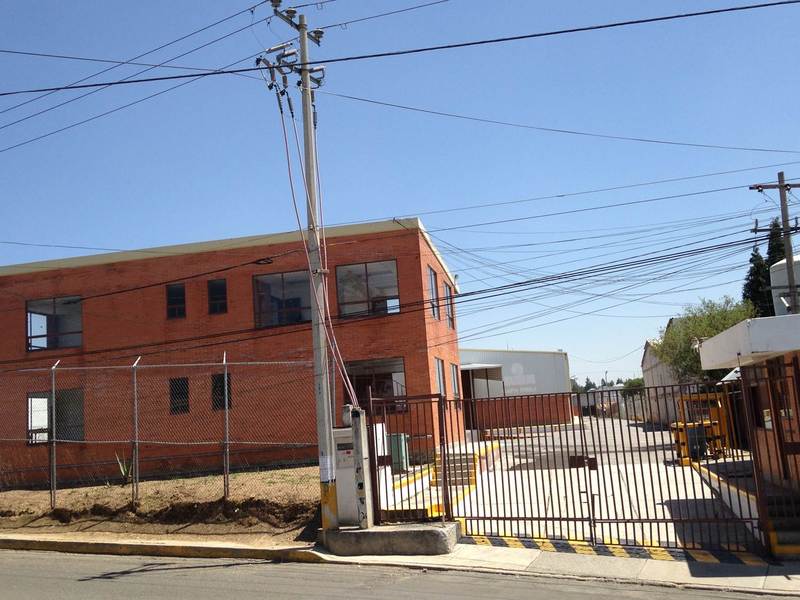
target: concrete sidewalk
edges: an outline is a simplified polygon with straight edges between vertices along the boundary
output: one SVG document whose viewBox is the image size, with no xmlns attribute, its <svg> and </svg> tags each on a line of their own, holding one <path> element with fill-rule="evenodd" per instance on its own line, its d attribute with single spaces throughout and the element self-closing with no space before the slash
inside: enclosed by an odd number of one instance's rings
<svg viewBox="0 0 800 600">
<path fill-rule="evenodd" d="M 574 578 L 656 585 L 668 585 L 699 589 L 713 589 L 768 594 L 781 594 L 800 595 L 800 563 L 768 564 L 755 565 L 640 558 L 625 558 L 576 553 L 572 554 L 544 551 L 536 549 L 485 546 L 469 544 L 458 544 L 454 552 L 448 555 L 424 557 L 402 556 L 384 556 L 338 557 L 319 552 L 329 562 L 368 564 L 513 573 L 517 575 L 531 575 Z"/>
<path fill-rule="evenodd" d="M 0 549 L 61 551 L 74 553 L 253 559 L 293 562 L 318 562 L 502 573 L 532 576 L 684 587 L 693 589 L 724 590 L 769 595 L 800 595 L 800 563 L 768 564 L 739 564 L 632 557 L 601 556 L 591 552 L 562 553 L 536 549 L 459 543 L 452 554 L 435 556 L 375 556 L 339 557 L 310 546 L 278 547 L 244 543 L 222 539 L 206 542 L 177 540 L 167 537 L 137 535 L 72 533 L 50 534 L 0 534 Z"/>
</svg>

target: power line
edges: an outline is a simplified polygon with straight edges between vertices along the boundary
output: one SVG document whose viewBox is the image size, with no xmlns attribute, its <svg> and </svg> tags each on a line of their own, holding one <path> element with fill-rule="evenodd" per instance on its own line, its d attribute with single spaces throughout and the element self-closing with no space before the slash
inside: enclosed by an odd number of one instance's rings
<svg viewBox="0 0 800 600">
<path fill-rule="evenodd" d="M 167 63 L 178 59 L 198 51 L 204 48 L 217 43 L 252 27 L 251 23 L 227 33 L 164 61 L 157 65 L 143 69 L 129 76 L 122 79 L 117 83 L 126 83 L 135 81 L 133 78 L 141 74 L 163 66 Z M 104 90 L 111 86 L 102 86 L 97 87 L 92 84 L 83 84 L 72 88 L 88 87 L 92 88 L 88 92 L 36 112 L 16 120 L 0 126 L 0 130 L 28 120 L 46 113 Z M 213 73 L 215 71 L 205 71 L 201 73 L 193 73 L 181 77 L 196 77 L 197 75 Z"/>
<path fill-rule="evenodd" d="M 338 27 L 345 27 L 349 25 L 374 19 L 394 15 L 411 11 L 436 5 L 448 2 L 450 0 L 435 0 L 435 1 L 408 7 L 391 11 L 369 16 L 327 25 L 321 27 L 318 29 L 328 29 Z"/>
<path fill-rule="evenodd" d="M 180 70 L 203 71 L 213 71 L 213 69 L 175 65 L 138 62 L 134 60 L 126 60 L 126 61 L 110 59 L 50 53 L 4 49 L 0 49 L 0 54 L 20 55 L 43 58 L 48 58 L 77 61 L 112 64 L 118 66 L 128 65 L 133 66 L 143 66 L 153 68 L 163 68 Z"/>
<path fill-rule="evenodd" d="M 497 286 L 455 295 L 453 303 L 460 304 L 505 295 L 512 289 L 530 289 L 552 285 L 555 281 L 582 278 L 595 272 L 624 270 L 648 264 L 655 265 L 727 249 L 736 248 L 753 243 L 752 237 L 748 239 L 707 246 L 686 251 L 657 256 L 639 260 L 626 261 L 614 261 L 591 266 L 587 268 L 539 278 L 525 280 L 512 284 Z M 237 331 L 230 331 L 161 342 L 136 344 L 124 347 L 89 351 L 83 354 L 105 354 L 143 347 L 166 346 L 247 333 L 252 333 L 253 327 Z M 135 354 L 158 354 L 168 351 L 189 350 L 216 345 L 236 343 L 294 333 L 308 328 L 307 323 L 293 327 L 285 327 L 278 331 L 271 331 L 244 338 L 227 339 L 206 344 Z M 417 312 L 430 310 L 429 298 L 400 304 L 401 312 Z M 338 325 L 354 324 L 374 317 L 336 317 Z M 0 364 L 13 364 L 18 360 L 0 361 Z M 757 239 L 766 240 L 768 236 L 764 235 Z M 606 310 L 614 306 L 600 309 Z"/>
<path fill-rule="evenodd" d="M 697 196 L 746 188 L 747 186 L 740 185 L 684 193 L 643 199 L 588 207 L 565 210 L 547 213 L 538 213 L 533 215 L 488 221 L 481 222 L 476 224 L 457 225 L 429 230 L 431 232 L 451 231 L 473 227 L 480 225 L 490 225 L 524 221 L 543 218 L 586 212 L 590 212 L 598 210 L 643 204 L 667 200 Z"/>
<path fill-rule="evenodd" d="M 399 104 L 356 96 L 319 90 L 319 92 L 330 96 L 362 102 L 371 104 L 431 115 L 495 125 L 545 132 L 605 139 L 697 148 L 779 153 L 800 154 L 800 150 L 777 149 L 769 148 L 724 145 L 701 143 L 684 142 L 672 140 L 605 134 L 578 130 L 547 127 L 460 114 Z"/>
<path fill-rule="evenodd" d="M 0 148 L 0 154 L 49 137 L 85 124 L 136 105 L 174 90 L 194 82 L 205 74 L 188 75 L 190 79 L 130 102 L 91 116 L 84 119 L 45 133 L 2 148 Z M 224 69 L 253 58 L 260 53 L 257 53 L 244 58 L 229 64 Z"/>
<path fill-rule="evenodd" d="M 156 52 L 230 20 L 238 16 L 254 10 L 257 7 L 266 3 L 266 0 L 263 0 L 247 8 L 230 15 L 175 39 L 138 55 L 125 62 L 135 61 L 148 55 Z M 0 115 L 50 95 L 56 92 L 48 92 L 33 98 L 29 99 L 7 108 L 0 110 Z M 117 68 L 117 64 L 80 79 L 69 85 L 76 85 Z"/>
<path fill-rule="evenodd" d="M 782 1 L 670 15 L 558 30 L 497 38 L 385 52 L 332 58 L 302 63 L 294 63 L 293 67 L 299 67 L 338 63 L 407 55 L 444 50 L 478 46 L 592 31 L 704 16 L 797 4 L 800 0 L 780 0 Z M 0 96 L 7 96 L 32 93 L 63 91 L 67 90 L 151 82 L 192 77 L 204 77 L 228 74 L 246 73 L 262 70 L 262 66 L 247 69 L 221 70 L 191 75 L 179 75 L 89 84 L 70 85 L 1 92 Z"/>
</svg>

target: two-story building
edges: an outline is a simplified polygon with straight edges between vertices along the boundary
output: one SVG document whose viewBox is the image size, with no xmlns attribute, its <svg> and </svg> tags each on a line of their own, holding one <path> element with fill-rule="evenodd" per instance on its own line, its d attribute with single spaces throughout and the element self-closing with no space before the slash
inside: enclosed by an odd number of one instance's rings
<svg viewBox="0 0 800 600">
<path fill-rule="evenodd" d="M 140 378 L 143 437 L 162 441 L 220 440 L 224 387 L 221 374 L 189 365 L 221 361 L 223 350 L 230 361 L 310 363 L 311 359 L 311 298 L 306 253 L 298 231 L 112 253 L 0 267 L 0 419 L 0 479 L 0 483 L 46 479 L 49 410 L 47 374 L 29 369 L 49 368 L 59 360 L 59 392 L 55 397 L 57 438 L 69 443 L 59 450 L 59 464 L 89 464 L 98 457 L 113 464 L 115 457 L 98 442 L 130 439 L 130 397 L 127 371 L 103 381 L 90 370 L 72 371 L 68 368 L 130 365 L 141 355 L 140 365 L 170 365 L 148 383 L 143 369 Z M 331 227 L 326 230 L 328 300 L 340 351 L 357 395 L 363 400 L 370 388 L 374 396 L 441 394 L 451 397 L 458 394 L 459 378 L 455 307 L 455 281 L 418 218 Z M 265 429 L 278 426 L 291 431 L 280 438 L 315 442 L 314 398 L 309 368 L 297 367 L 298 378 L 306 383 L 289 385 L 285 369 L 276 375 L 275 386 L 263 384 L 271 370 L 262 368 L 258 383 L 234 372 L 228 379 L 229 410 L 238 440 L 267 440 Z M 347 397 L 340 377 L 335 378 L 336 416 Z M 166 444 L 154 451 L 163 459 L 171 454 Z"/>
</svg>

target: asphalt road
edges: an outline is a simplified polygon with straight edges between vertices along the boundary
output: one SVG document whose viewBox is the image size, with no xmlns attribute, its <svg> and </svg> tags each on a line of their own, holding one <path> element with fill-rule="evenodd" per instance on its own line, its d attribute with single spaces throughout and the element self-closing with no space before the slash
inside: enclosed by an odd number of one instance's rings
<svg viewBox="0 0 800 600">
<path fill-rule="evenodd" d="M 625 599 L 674 600 L 677 592 L 682 600 L 752 598 L 743 594 L 681 590 L 633 585 L 619 585 L 480 573 L 430 571 L 377 567 L 364 567 L 344 565 L 280 564 L 252 561 L 77 555 L 37 552 L 0 551 L 0 596 L 4 600 L 73 599 L 80 600 L 145 598 L 155 600 L 250 599 L 337 599 L 356 600 L 441 598 L 511 600 L 538 598 L 617 600 Z"/>
</svg>

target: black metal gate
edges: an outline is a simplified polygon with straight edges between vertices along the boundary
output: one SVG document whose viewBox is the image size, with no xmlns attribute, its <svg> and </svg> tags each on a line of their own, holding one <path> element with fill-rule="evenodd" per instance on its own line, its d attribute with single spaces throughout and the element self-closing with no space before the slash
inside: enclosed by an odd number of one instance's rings
<svg viewBox="0 0 800 600">
<path fill-rule="evenodd" d="M 435 396 L 373 399 L 369 408 L 377 521 L 406 521 L 454 518 L 462 523 L 464 534 L 658 547 L 760 551 L 766 541 L 764 519 L 759 521 L 757 485 L 749 440 L 742 437 L 749 427 L 738 385 L 680 386 L 590 392 L 585 394 L 552 394 L 461 400 Z"/>
</svg>

